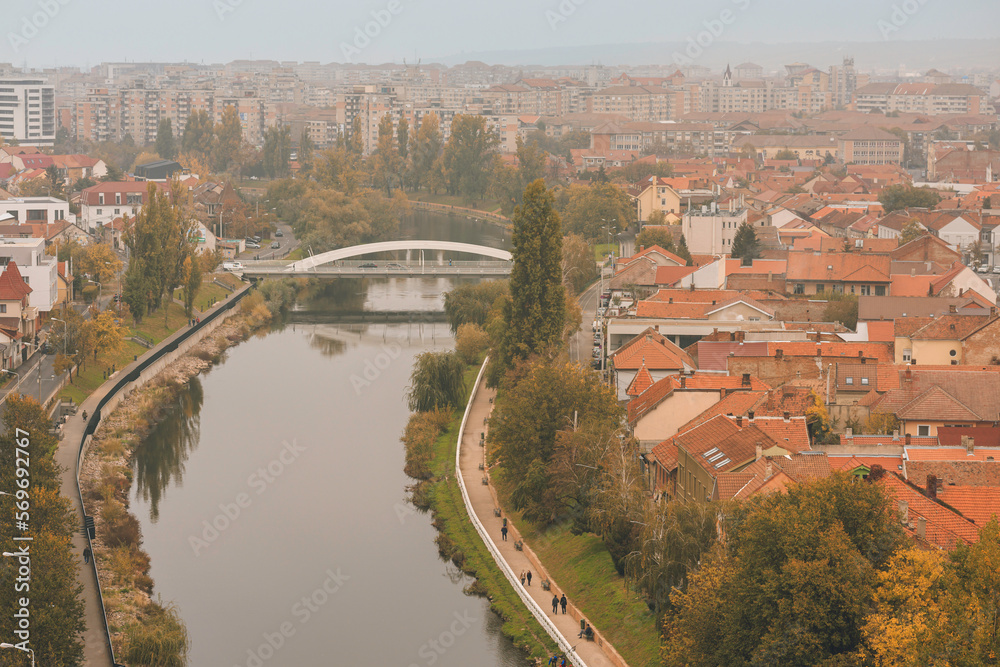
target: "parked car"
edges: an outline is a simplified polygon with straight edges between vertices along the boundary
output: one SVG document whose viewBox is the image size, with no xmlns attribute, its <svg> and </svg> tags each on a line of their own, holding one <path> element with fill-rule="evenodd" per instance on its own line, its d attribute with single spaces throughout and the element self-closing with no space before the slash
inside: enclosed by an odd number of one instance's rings
<svg viewBox="0 0 1000 667">
<path fill-rule="evenodd" d="M 281 246 L 279 242 L 275 241 L 271 243 L 270 247 L 273 249 L 279 249 Z"/>
<path fill-rule="evenodd" d="M 995 274 L 1000 274 L 1000 265 L 996 266 L 995 265 L 992 272 Z"/>
<path fill-rule="evenodd" d="M 359 266 L 360 269 L 374 269 L 378 268 L 376 264 L 374 263 L 368 262 L 360 265 Z"/>
<path fill-rule="evenodd" d="M 599 370 L 601 369 L 602 365 L 602 361 L 599 359 L 593 359 L 592 362 L 592 368 Z"/>
<path fill-rule="evenodd" d="M 224 270 L 231 271 L 239 271 L 243 269 L 242 263 L 237 261 L 225 261 L 222 266 Z"/>
<path fill-rule="evenodd" d="M 259 243 L 253 242 L 248 240 L 245 244 L 247 248 L 254 249 L 258 249 L 261 247 Z"/>
<path fill-rule="evenodd" d="M 41 346 L 40 348 L 43 354 L 50 355 L 55 352 L 55 348 L 53 344 L 47 339 Z"/>
</svg>

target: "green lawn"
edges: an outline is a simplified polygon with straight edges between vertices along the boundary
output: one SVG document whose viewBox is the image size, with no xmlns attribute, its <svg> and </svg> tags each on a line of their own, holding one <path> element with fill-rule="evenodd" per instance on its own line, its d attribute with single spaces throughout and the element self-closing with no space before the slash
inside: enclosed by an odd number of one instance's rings
<svg viewBox="0 0 1000 667">
<path fill-rule="evenodd" d="M 300 246 L 286 256 L 285 259 L 294 261 L 306 258 L 305 257 L 305 250 Z"/>
<path fill-rule="evenodd" d="M 521 519 L 517 519 L 517 524 L 528 543 L 560 587 L 566 590 L 569 598 L 605 636 L 630 665 L 659 665 L 660 635 L 655 616 L 635 593 L 626 590 L 623 578 L 618 574 L 602 541 L 594 534 L 572 535 L 570 523 L 540 531 Z"/>
<path fill-rule="evenodd" d="M 157 311 L 147 316 L 132 330 L 157 345 L 161 341 L 189 322 L 182 306 L 172 301 L 166 305 L 166 316 L 163 306 Z"/>
<path fill-rule="evenodd" d="M 608 253 L 613 251 L 616 252 L 618 248 L 618 244 L 616 242 L 611 244 L 595 244 L 594 249 L 595 261 L 599 262 L 605 259 Z"/>
<path fill-rule="evenodd" d="M 195 309 L 202 312 L 209 308 L 213 299 L 217 302 L 227 297 L 231 292 L 221 286 L 212 282 L 212 277 L 206 277 L 195 298 L 194 305 Z M 177 289 L 174 294 L 175 298 L 183 301 L 183 289 Z"/>
<path fill-rule="evenodd" d="M 85 367 L 80 369 L 75 373 L 71 384 L 67 384 L 59 394 L 61 398 L 73 400 L 78 406 L 97 388 L 107 380 L 105 373 L 113 367 L 118 371 L 123 368 L 147 351 L 145 347 L 131 341 L 126 341 L 124 347 L 117 355 L 101 357 L 95 362 L 92 357 L 86 361 Z"/>
</svg>

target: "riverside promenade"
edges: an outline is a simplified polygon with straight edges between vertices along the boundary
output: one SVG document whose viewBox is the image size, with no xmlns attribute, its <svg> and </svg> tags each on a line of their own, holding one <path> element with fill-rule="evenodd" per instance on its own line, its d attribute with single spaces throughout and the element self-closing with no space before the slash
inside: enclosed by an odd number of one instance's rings
<svg viewBox="0 0 1000 667">
<path fill-rule="evenodd" d="M 153 378 L 238 310 L 226 305 L 238 300 L 251 287 L 245 286 L 202 313 L 201 318 L 205 319 L 214 311 L 225 310 L 210 320 L 195 326 L 196 332 L 189 335 L 190 326 L 184 326 L 133 362 L 113 375 L 99 387 L 78 407 L 77 414 L 68 417 L 54 458 L 61 471 L 60 494 L 69 500 L 79 528 L 71 537 L 72 551 L 78 565 L 77 578 L 83 588 L 84 616 L 86 627 L 83 637 L 84 645 L 84 664 L 90 667 L 114 667 L 97 574 L 97 563 L 93 558 L 89 564 L 84 564 L 83 550 L 91 545 L 82 527 L 85 514 L 79 484 L 79 468 L 90 440 L 82 446 L 89 420 L 101 402 L 117 385 L 120 379 L 146 364 L 151 356 L 176 343 L 178 348 L 167 353 L 142 370 L 138 378 L 124 386 L 103 406 L 102 415 L 106 416 L 113 411 L 121 399 Z M 84 411 L 88 416 L 88 420 L 83 420 Z"/>
<path fill-rule="evenodd" d="M 502 518 L 495 515 L 495 509 L 499 507 L 493 486 L 481 483 L 485 472 L 478 467 L 484 463 L 484 447 L 480 446 L 481 434 L 486 432 L 485 420 L 492 410 L 495 391 L 486 387 L 481 371 L 467 407 L 459 442 L 457 468 L 460 485 L 464 483 L 468 509 L 471 505 L 472 520 L 494 558 L 519 595 L 549 634 L 556 640 L 571 662 L 579 667 L 628 667 L 625 662 L 592 624 L 595 634 L 594 642 L 579 638 L 581 618 L 587 620 L 574 606 L 572 597 L 567 594 L 569 605 L 566 613 L 551 614 L 551 603 L 553 595 L 561 596 L 564 592 L 549 575 L 526 543 L 520 552 L 514 544 L 523 538 L 512 521 L 508 521 L 508 541 L 501 541 Z M 530 586 L 521 586 L 518 575 L 529 569 L 534 575 Z M 542 580 L 550 580 L 550 590 L 543 590 Z"/>
</svg>

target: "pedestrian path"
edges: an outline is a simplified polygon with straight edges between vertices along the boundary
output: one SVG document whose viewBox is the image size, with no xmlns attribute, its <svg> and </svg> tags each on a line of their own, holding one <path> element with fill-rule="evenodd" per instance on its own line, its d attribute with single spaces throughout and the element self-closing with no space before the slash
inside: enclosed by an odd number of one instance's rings
<svg viewBox="0 0 1000 667">
<path fill-rule="evenodd" d="M 504 519 L 494 511 L 499 507 L 493 487 L 482 483 L 485 473 L 479 466 L 484 463 L 484 447 L 479 443 L 486 431 L 485 421 L 491 412 L 495 390 L 487 389 L 481 374 L 467 410 L 465 425 L 459 445 L 459 468 L 473 512 L 495 547 L 491 551 L 503 559 L 509 569 L 508 577 L 516 581 L 513 585 L 533 601 L 561 635 L 565 646 L 573 647 L 573 654 L 568 656 L 575 664 L 590 667 L 627 667 L 625 663 L 610 644 L 605 641 L 595 626 L 595 641 L 588 641 L 579 637 L 582 614 L 576 609 L 570 596 L 567 613 L 552 614 L 552 599 L 554 595 L 561 597 L 564 591 L 550 577 L 526 544 L 520 551 L 514 546 L 522 537 L 513 522 L 509 522 L 506 542 L 500 537 Z M 522 587 L 516 576 L 529 569 L 533 574 L 531 585 Z M 550 590 L 543 590 L 542 580 L 550 580 Z"/>
</svg>

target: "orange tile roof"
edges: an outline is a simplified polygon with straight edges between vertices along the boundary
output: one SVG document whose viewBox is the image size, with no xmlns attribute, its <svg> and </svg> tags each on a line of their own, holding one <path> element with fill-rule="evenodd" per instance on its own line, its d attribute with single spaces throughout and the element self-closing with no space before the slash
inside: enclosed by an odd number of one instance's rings
<svg viewBox="0 0 1000 667">
<path fill-rule="evenodd" d="M 926 535 L 922 540 L 934 546 L 944 549 L 954 549 L 959 542 L 970 543 L 978 542 L 979 536 L 975 524 L 955 512 L 928 498 L 895 475 L 891 473 L 884 476 L 880 482 L 891 499 L 906 502 L 909 521 L 904 528 L 911 537 L 917 537 L 918 517 L 926 518 Z"/>
<path fill-rule="evenodd" d="M 932 295 L 931 284 L 934 280 L 936 276 L 928 275 L 918 275 L 914 276 L 902 274 L 891 275 L 890 296 L 901 297 L 927 296 Z"/>
<path fill-rule="evenodd" d="M 945 486 L 937 492 L 937 498 L 953 507 L 978 526 L 982 526 L 988 523 L 994 517 L 1000 518 L 1000 487 L 991 487 Z"/>
<path fill-rule="evenodd" d="M 908 480 L 920 486 L 925 486 L 928 475 L 934 475 L 938 481 L 940 488 L 950 488 L 954 486 L 965 487 L 1000 487 L 1000 461 L 920 461 L 908 460 L 905 464 L 905 472 Z"/>
<path fill-rule="evenodd" d="M 25 282 L 19 271 L 15 261 L 10 261 L 3 272 L 0 276 L 0 300 L 19 301 L 32 292 L 32 288 Z"/>
<path fill-rule="evenodd" d="M 831 282 L 838 281 L 861 282 L 889 282 L 891 260 L 889 256 L 869 253 L 821 253 L 792 251 L 788 253 L 786 277 L 790 281 L 797 280 Z"/>
<path fill-rule="evenodd" d="M 672 441 L 668 440 L 657 445 L 651 450 L 651 454 L 657 462 L 669 472 L 677 468 L 678 454 L 676 445 Z"/>
<path fill-rule="evenodd" d="M 768 342 L 768 352 L 770 356 L 775 356 L 780 348 L 784 356 L 809 357 L 819 356 L 834 358 L 875 359 L 880 362 L 891 364 L 894 360 L 893 350 L 888 344 L 879 342 L 835 342 L 829 341 L 813 342 L 786 342 Z"/>
<path fill-rule="evenodd" d="M 655 279 L 655 285 L 674 285 L 687 276 L 697 271 L 698 266 L 661 266 L 656 268 Z"/>
<path fill-rule="evenodd" d="M 653 380 L 644 363 L 639 369 L 627 389 L 626 394 L 632 397 L 638 396 L 653 384 Z"/>
<path fill-rule="evenodd" d="M 718 415 L 734 415 L 743 416 L 767 395 L 764 391 L 736 391 L 729 393 L 723 398 L 679 428 L 680 432 L 688 430 Z"/>
<path fill-rule="evenodd" d="M 636 317 L 675 319 L 705 319 L 707 308 L 711 308 L 711 304 L 697 303 L 671 303 L 640 301 L 636 307 Z"/>
<path fill-rule="evenodd" d="M 979 461 L 986 462 L 991 458 L 995 461 L 1000 461 L 1000 449 L 976 447 L 970 454 L 966 449 L 960 447 L 936 448 L 919 448 L 909 447 L 905 449 L 908 460 L 919 461 Z"/>
<path fill-rule="evenodd" d="M 696 364 L 688 354 L 656 331 L 652 326 L 645 330 L 627 342 L 617 351 L 610 356 L 616 370 L 638 370 L 643 367 L 654 370 L 681 370 L 695 368 Z"/>
<path fill-rule="evenodd" d="M 751 423 L 748 419 L 743 421 L 744 426 L 753 425 L 769 435 L 779 446 L 793 453 L 810 450 L 810 440 L 805 416 L 793 416 L 786 422 L 783 417 L 756 417 Z"/>
</svg>

